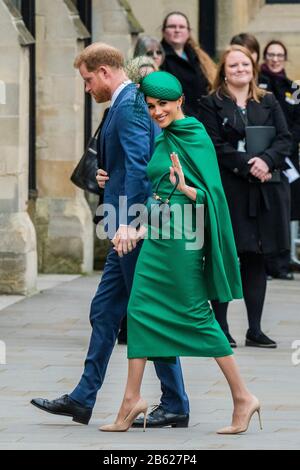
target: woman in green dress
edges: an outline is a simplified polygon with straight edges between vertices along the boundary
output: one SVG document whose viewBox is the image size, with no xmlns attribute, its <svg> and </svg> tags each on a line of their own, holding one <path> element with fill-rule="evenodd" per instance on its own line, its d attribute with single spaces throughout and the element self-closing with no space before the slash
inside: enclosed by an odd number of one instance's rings
<svg viewBox="0 0 300 470">
<path fill-rule="evenodd" d="M 115 423 L 101 427 L 101 431 L 126 431 L 141 412 L 146 416 L 147 405 L 140 395 L 141 384 L 146 361 L 155 359 L 173 361 L 175 356 L 191 356 L 214 357 L 229 383 L 234 404 L 232 425 L 217 432 L 228 434 L 246 432 L 252 415 L 260 410 L 259 402 L 247 389 L 240 375 L 228 341 L 215 318 L 208 301 L 217 299 L 222 302 L 242 297 L 242 292 L 238 261 L 228 209 L 220 178 L 214 147 L 202 124 L 195 117 L 185 117 L 182 110 L 183 100 L 181 84 L 174 76 L 166 72 L 155 72 L 142 79 L 141 90 L 145 96 L 151 116 L 164 131 L 157 138 L 154 154 L 148 166 L 148 175 L 155 188 L 162 175 L 169 172 L 169 177 L 162 180 L 158 192 L 162 200 L 166 199 L 174 185 L 179 182 L 170 202 L 171 207 L 188 208 L 189 217 L 178 220 L 174 212 L 167 225 L 170 236 L 166 236 L 166 224 L 158 228 L 150 225 L 137 262 L 132 290 L 128 307 L 128 356 L 129 362 L 128 379 L 123 401 Z M 201 224 L 200 209 L 204 207 L 203 219 L 204 243 L 201 243 L 201 232 L 196 230 Z M 115 248 L 121 257 L 124 253 L 122 241 L 114 240 Z"/>
</svg>

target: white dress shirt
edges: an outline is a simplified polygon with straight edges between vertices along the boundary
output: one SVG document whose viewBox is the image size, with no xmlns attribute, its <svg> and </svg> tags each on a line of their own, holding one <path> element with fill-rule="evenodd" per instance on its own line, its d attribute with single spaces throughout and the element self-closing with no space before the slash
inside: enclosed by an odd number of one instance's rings
<svg viewBox="0 0 300 470">
<path fill-rule="evenodd" d="M 123 82 L 119 86 L 115 91 L 112 96 L 111 100 L 110 109 L 113 106 L 117 98 L 123 89 L 132 82 L 131 80 L 127 80 Z"/>
</svg>

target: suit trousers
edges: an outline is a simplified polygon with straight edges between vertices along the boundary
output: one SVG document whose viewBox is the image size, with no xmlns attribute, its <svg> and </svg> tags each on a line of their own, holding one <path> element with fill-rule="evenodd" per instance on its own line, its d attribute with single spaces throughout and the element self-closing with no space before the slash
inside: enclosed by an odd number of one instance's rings
<svg viewBox="0 0 300 470">
<path fill-rule="evenodd" d="M 122 258 L 112 249 L 108 253 L 101 281 L 91 304 L 90 319 L 92 330 L 88 352 L 85 362 L 83 374 L 79 383 L 69 397 L 88 408 L 93 408 L 98 392 L 102 386 L 110 357 L 114 348 L 121 321 L 126 314 L 136 263 L 142 243 L 141 241 L 135 250 Z M 171 413 L 185 414 L 189 412 L 189 402 L 185 390 L 180 362 L 177 357 L 176 364 L 171 364 L 160 362 L 154 363 L 157 376 L 161 382 L 161 388 L 162 392 L 161 403 L 165 410 Z M 120 383 L 121 387 L 126 385 Z"/>
</svg>

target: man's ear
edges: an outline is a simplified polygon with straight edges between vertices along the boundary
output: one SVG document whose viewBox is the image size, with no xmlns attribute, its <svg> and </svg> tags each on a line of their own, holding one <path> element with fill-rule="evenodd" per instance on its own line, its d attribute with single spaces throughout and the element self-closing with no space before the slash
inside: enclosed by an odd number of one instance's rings
<svg viewBox="0 0 300 470">
<path fill-rule="evenodd" d="M 100 78 L 107 79 L 109 77 L 110 73 L 110 71 L 108 67 L 104 65 L 101 65 L 97 70 L 98 74 L 102 77 Z"/>
</svg>

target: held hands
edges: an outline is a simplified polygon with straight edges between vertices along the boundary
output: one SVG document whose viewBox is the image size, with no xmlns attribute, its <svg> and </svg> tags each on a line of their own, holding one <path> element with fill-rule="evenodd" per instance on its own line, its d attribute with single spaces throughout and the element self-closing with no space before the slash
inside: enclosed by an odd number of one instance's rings
<svg viewBox="0 0 300 470">
<path fill-rule="evenodd" d="M 99 169 L 97 172 L 96 179 L 98 183 L 98 186 L 102 189 L 106 188 L 105 187 L 105 184 L 109 179 L 108 175 L 107 177 L 107 171 L 106 173 L 103 169 Z"/>
<path fill-rule="evenodd" d="M 133 227 L 129 226 L 121 225 L 112 240 L 114 246 L 114 250 L 118 253 L 119 257 L 123 257 L 125 255 L 129 253 L 136 248 L 137 243 L 145 236 L 147 230 L 143 225 L 137 230 Z"/>
<path fill-rule="evenodd" d="M 251 165 L 250 172 L 250 174 L 259 179 L 262 183 L 268 181 L 272 178 L 272 175 L 267 164 L 260 158 L 258 157 L 252 157 L 248 162 L 249 165 Z"/>
</svg>

